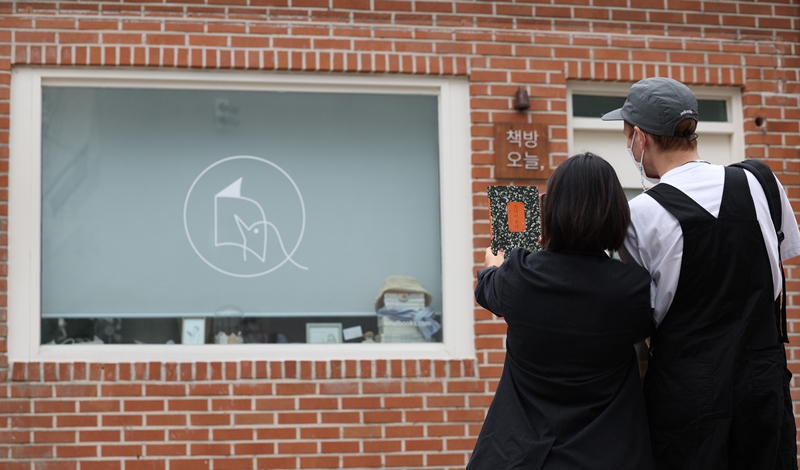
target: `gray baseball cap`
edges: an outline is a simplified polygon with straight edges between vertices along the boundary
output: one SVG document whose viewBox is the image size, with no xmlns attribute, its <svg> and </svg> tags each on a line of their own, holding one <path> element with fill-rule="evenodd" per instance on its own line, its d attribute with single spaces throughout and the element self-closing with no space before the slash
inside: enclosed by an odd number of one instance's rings
<svg viewBox="0 0 800 470">
<path fill-rule="evenodd" d="M 665 136 L 674 136 L 676 126 L 685 119 L 690 118 L 697 121 L 699 117 L 697 100 L 691 90 L 686 85 L 669 78 L 657 77 L 644 79 L 633 85 L 630 89 L 623 107 L 607 113 L 602 116 L 602 120 L 607 121 L 624 120 L 652 135 Z"/>
</svg>

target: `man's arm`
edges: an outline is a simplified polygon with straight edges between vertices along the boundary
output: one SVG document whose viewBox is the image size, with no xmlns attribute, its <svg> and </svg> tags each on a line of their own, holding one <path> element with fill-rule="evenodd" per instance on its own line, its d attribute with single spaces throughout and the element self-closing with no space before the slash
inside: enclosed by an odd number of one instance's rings
<svg viewBox="0 0 800 470">
<path fill-rule="evenodd" d="M 778 186 L 781 198 L 782 216 L 782 230 L 785 237 L 781 247 L 781 257 L 783 261 L 800 255 L 800 230 L 797 223 L 794 211 L 782 184 L 778 180 Z"/>
</svg>

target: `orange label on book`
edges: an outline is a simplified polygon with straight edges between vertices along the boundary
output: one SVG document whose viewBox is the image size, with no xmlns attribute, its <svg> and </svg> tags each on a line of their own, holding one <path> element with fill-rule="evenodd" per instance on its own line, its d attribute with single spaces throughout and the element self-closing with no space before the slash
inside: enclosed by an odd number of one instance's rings
<svg viewBox="0 0 800 470">
<path fill-rule="evenodd" d="M 525 231 L 526 227 L 525 208 L 524 203 L 516 201 L 507 203 L 508 227 L 510 232 L 521 232 Z"/>
</svg>

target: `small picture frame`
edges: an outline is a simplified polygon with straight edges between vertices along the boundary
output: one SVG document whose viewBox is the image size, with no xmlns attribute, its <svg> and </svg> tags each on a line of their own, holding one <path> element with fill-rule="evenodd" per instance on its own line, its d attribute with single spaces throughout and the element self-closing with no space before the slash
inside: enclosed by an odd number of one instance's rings
<svg viewBox="0 0 800 470">
<path fill-rule="evenodd" d="M 205 344 L 205 332 L 206 318 L 182 318 L 182 328 L 181 343 L 185 345 L 189 344 L 190 345 Z"/>
<path fill-rule="evenodd" d="M 342 323 L 306 323 L 306 343 L 315 344 L 326 344 L 341 343 L 343 342 L 342 329 Z"/>
</svg>

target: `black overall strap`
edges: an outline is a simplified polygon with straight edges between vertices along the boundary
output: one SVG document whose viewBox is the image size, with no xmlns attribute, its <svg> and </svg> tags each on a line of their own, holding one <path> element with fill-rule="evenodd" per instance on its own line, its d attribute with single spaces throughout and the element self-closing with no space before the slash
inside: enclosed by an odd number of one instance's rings
<svg viewBox="0 0 800 470">
<path fill-rule="evenodd" d="M 699 217 L 703 219 L 713 220 L 715 218 L 692 199 L 676 188 L 666 183 L 660 183 L 644 193 L 651 197 L 675 217 L 676 217 L 681 224 L 690 219 Z"/>
<path fill-rule="evenodd" d="M 783 241 L 782 222 L 782 207 L 780 193 L 774 175 L 769 167 L 764 163 L 758 160 L 745 160 L 740 162 L 734 163 L 728 166 L 742 168 L 752 173 L 760 183 L 765 193 L 770 210 L 770 214 L 776 231 L 779 235 L 778 241 L 779 245 Z"/>
<path fill-rule="evenodd" d="M 782 260 L 780 248 L 785 236 L 782 230 L 782 206 L 780 192 L 772 170 L 763 162 L 759 160 L 749 159 L 729 165 L 733 167 L 743 168 L 753 174 L 759 182 L 766 196 L 773 225 L 776 231 L 778 246 L 778 261 L 780 266 L 782 285 L 781 301 L 776 307 L 777 311 L 776 314 L 780 319 L 780 326 L 781 340 L 785 343 L 789 343 L 786 310 L 787 299 L 785 275 L 782 264 Z"/>
</svg>

